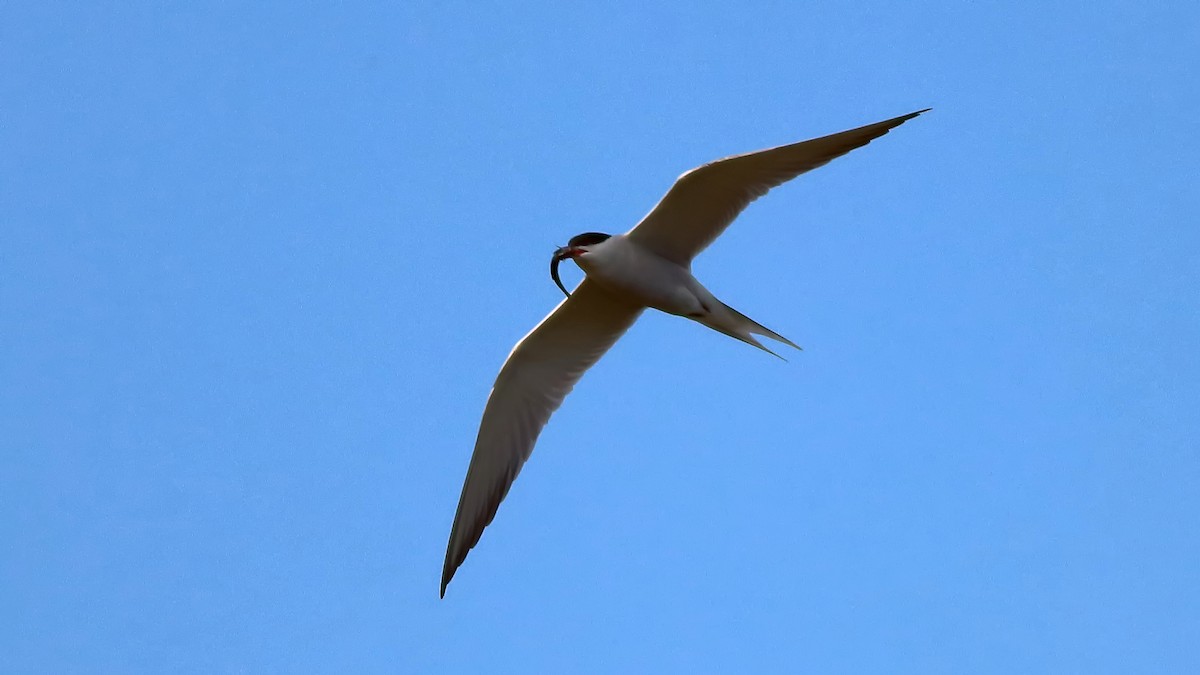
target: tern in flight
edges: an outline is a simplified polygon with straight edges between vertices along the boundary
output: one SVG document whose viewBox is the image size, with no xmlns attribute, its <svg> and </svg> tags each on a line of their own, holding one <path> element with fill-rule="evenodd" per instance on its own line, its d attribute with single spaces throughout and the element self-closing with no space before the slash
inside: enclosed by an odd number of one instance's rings
<svg viewBox="0 0 1200 675">
<path fill-rule="evenodd" d="M 753 336 L 764 336 L 798 349 L 797 345 L 721 302 L 692 275 L 691 262 L 754 200 L 775 187 L 871 141 L 927 110 L 922 110 L 873 124 L 810 140 L 717 160 L 682 174 L 657 205 L 629 233 L 613 235 L 591 232 L 577 235 L 553 253 L 550 268 L 552 278 L 567 297 L 513 348 L 497 377 L 487 401 L 450 534 L 442 575 L 440 595 L 494 516 L 548 420 L 580 378 L 605 353 L 648 307 L 689 319 L 773 354 Z M 585 279 L 570 293 L 559 279 L 558 264 L 570 258 L 585 272 Z"/>
</svg>

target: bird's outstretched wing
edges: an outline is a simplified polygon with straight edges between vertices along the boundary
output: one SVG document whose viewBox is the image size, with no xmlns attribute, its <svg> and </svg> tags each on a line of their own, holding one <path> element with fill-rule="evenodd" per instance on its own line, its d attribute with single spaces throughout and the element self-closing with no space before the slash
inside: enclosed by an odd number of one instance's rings
<svg viewBox="0 0 1200 675">
<path fill-rule="evenodd" d="M 926 109 L 870 125 L 814 139 L 717 160 L 684 173 L 655 207 L 627 235 L 629 239 L 678 264 L 686 265 L 723 232 L 746 206 L 775 187 L 867 143 L 926 111 Z"/>
<path fill-rule="evenodd" d="M 643 308 L 611 295 L 586 278 L 577 289 L 516 345 L 501 369 L 487 401 L 449 539 L 442 576 L 440 594 L 444 597 L 446 586 L 492 519 L 524 463 L 530 455 L 539 434 L 550 417 L 578 381 L 637 319 Z"/>
</svg>

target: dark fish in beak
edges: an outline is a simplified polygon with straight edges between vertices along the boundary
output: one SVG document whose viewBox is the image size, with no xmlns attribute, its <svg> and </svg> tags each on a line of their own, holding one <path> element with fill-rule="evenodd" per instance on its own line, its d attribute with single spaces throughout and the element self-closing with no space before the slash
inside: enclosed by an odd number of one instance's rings
<svg viewBox="0 0 1200 675">
<path fill-rule="evenodd" d="M 560 247 L 555 251 L 550 264 L 550 273 L 553 280 L 566 296 L 569 299 L 571 295 L 561 281 L 558 272 L 559 263 L 563 260 L 573 258 L 570 247 Z"/>
</svg>

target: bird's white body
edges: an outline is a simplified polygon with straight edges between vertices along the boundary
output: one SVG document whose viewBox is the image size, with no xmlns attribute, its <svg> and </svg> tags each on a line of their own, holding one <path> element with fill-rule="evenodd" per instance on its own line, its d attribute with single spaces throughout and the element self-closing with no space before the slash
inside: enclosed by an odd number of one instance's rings
<svg viewBox="0 0 1200 675">
<path fill-rule="evenodd" d="M 611 294 L 635 304 L 690 319 L 777 356 L 755 338 L 754 334 L 763 335 L 798 349 L 796 344 L 736 311 L 718 299 L 693 276 L 689 265 L 682 265 L 664 257 L 624 235 L 613 235 L 604 241 L 586 247 L 586 252 L 573 257 L 575 261 L 588 277 Z"/>
<path fill-rule="evenodd" d="M 615 235 L 591 232 L 577 236 L 554 254 L 550 275 L 568 297 L 514 347 L 500 372 L 488 398 L 452 528 L 442 573 L 441 594 L 490 521 L 531 452 L 543 426 L 582 376 L 648 308 L 682 316 L 771 353 L 754 336 L 765 336 L 796 348 L 795 344 L 716 299 L 691 273 L 691 261 L 726 229 L 746 206 L 772 188 L 865 144 L 925 111 L 920 111 L 836 134 L 715 161 L 684 173 L 648 215 L 628 233 Z M 558 262 L 572 258 L 587 276 L 570 294 L 557 276 Z"/>
<path fill-rule="evenodd" d="M 707 313 L 705 306 L 711 307 L 712 296 L 694 277 L 688 268 L 666 259 L 629 240 L 625 235 L 614 235 L 605 241 L 590 247 L 588 253 L 575 258 L 575 262 L 588 276 L 610 291 L 623 295 L 645 306 L 675 315 L 696 317 Z"/>
</svg>

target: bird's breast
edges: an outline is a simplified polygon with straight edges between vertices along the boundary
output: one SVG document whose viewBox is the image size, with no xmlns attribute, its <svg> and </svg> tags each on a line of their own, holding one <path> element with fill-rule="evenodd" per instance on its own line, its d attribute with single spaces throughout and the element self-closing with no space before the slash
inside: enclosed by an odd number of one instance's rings
<svg viewBox="0 0 1200 675">
<path fill-rule="evenodd" d="M 576 259 L 577 263 L 589 277 L 612 292 L 625 296 L 639 303 L 668 313 L 687 316 L 703 311 L 700 301 L 692 290 L 694 280 L 689 270 L 615 235 L 602 246 Z"/>
</svg>

